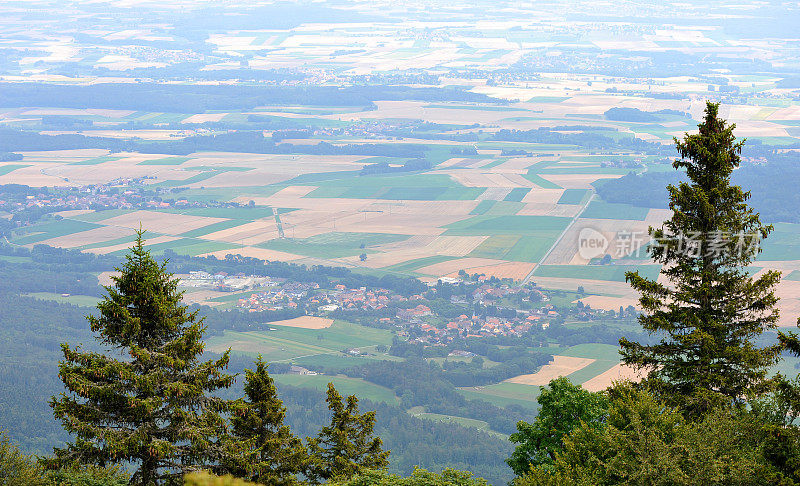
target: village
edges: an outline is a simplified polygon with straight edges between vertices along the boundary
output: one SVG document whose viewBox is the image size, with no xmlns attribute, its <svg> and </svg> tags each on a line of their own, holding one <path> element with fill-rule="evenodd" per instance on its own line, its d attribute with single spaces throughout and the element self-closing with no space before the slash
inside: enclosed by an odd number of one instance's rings
<svg viewBox="0 0 800 486">
<path fill-rule="evenodd" d="M 548 291 L 531 284 L 520 286 L 513 282 L 476 276 L 442 279 L 425 292 L 405 297 L 385 288 L 349 288 L 339 283 L 331 288 L 321 288 L 318 283 L 296 282 L 282 278 L 248 275 L 210 274 L 195 270 L 182 278 L 180 286 L 241 294 L 235 301 L 236 309 L 247 313 L 293 311 L 307 315 L 355 321 L 368 326 L 395 330 L 398 336 L 409 341 L 429 345 L 442 345 L 461 338 L 520 337 L 533 329 L 544 330 L 554 321 L 562 322 L 567 318 L 584 321 L 606 318 L 615 312 L 593 309 L 579 302 L 568 307 L 555 305 L 549 301 Z"/>
</svg>

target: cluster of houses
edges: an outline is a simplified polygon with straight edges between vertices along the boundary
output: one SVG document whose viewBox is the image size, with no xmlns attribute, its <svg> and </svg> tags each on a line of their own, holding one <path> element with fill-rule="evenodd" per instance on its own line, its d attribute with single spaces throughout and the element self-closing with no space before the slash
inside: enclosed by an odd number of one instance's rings
<svg viewBox="0 0 800 486">
<path fill-rule="evenodd" d="M 239 299 L 238 307 L 251 312 L 256 312 L 266 310 L 279 310 L 287 307 L 294 308 L 301 304 L 310 311 L 323 314 L 341 309 L 346 310 L 360 310 L 364 311 L 385 309 L 391 302 L 402 302 L 408 300 L 404 297 L 393 293 L 386 289 L 348 288 L 338 283 L 333 289 L 321 289 L 317 283 L 309 284 L 292 282 L 279 284 L 278 279 L 273 280 L 280 285 L 268 291 L 255 293 L 246 299 Z"/>
<path fill-rule="evenodd" d="M 437 326 L 423 318 L 432 315 L 431 310 L 422 304 L 414 308 L 402 310 L 397 313 L 399 331 L 397 335 L 408 338 L 412 342 L 418 342 L 430 345 L 446 344 L 457 338 L 501 336 L 520 336 L 534 328 L 545 329 L 549 326 L 550 320 L 559 316 L 558 312 L 553 309 L 552 305 L 548 304 L 541 308 L 531 311 L 517 311 L 517 316 L 509 318 L 494 316 L 483 316 L 463 314 L 454 319 L 450 320 L 443 326 Z"/>
<path fill-rule="evenodd" d="M 225 203 L 190 201 L 184 198 L 154 197 L 152 192 L 167 194 L 169 190 L 146 187 L 142 187 L 150 180 L 155 179 L 155 175 L 133 178 L 119 178 L 104 184 L 90 185 L 59 190 L 42 189 L 35 193 L 28 193 L 22 198 L 10 194 L 6 197 L 0 194 L 0 208 L 10 212 L 16 210 L 34 208 L 48 208 L 60 210 L 121 209 L 158 209 L 175 207 L 179 208 L 225 206 L 238 206 L 238 203 Z"/>
</svg>

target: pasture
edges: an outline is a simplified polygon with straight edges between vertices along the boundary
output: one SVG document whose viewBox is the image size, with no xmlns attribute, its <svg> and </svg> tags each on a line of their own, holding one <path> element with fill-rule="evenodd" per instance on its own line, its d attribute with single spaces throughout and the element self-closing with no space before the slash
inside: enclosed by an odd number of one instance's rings
<svg viewBox="0 0 800 486">
<path fill-rule="evenodd" d="M 301 357 L 325 354 L 339 355 L 343 349 L 358 348 L 391 344 L 391 335 L 389 331 L 371 328 L 336 320 L 329 327 L 318 329 L 275 325 L 274 330 L 264 331 L 227 331 L 221 336 L 213 336 L 208 339 L 208 349 L 215 352 L 220 352 L 230 348 L 233 352 L 253 355 L 262 354 L 267 361 L 290 361 Z"/>
</svg>

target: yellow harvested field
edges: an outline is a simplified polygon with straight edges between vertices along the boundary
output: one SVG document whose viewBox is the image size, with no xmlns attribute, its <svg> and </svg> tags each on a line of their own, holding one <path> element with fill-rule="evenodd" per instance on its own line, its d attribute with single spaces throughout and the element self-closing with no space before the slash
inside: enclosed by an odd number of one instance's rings
<svg viewBox="0 0 800 486">
<path fill-rule="evenodd" d="M 641 380 L 646 374 L 645 372 L 639 372 L 628 366 L 622 364 L 618 364 L 605 372 L 587 381 L 582 384 L 583 388 L 591 392 L 596 392 L 604 390 L 610 386 L 616 381 L 628 380 L 637 381 Z"/>
<path fill-rule="evenodd" d="M 578 286 L 583 286 L 587 293 L 606 294 L 630 299 L 629 305 L 635 305 L 638 300 L 638 294 L 625 282 L 619 282 L 557 277 L 546 277 L 534 276 L 533 281 L 545 288 L 575 291 Z"/>
<path fill-rule="evenodd" d="M 542 174 L 541 177 L 566 189 L 574 188 L 585 189 L 590 189 L 592 183 L 600 179 L 614 179 L 622 177 L 622 175 L 604 174 Z"/>
<path fill-rule="evenodd" d="M 187 187 L 195 189 L 203 187 L 208 188 L 231 187 L 249 187 L 255 185 L 267 185 L 282 182 L 296 176 L 296 173 L 277 173 L 270 171 L 256 170 L 252 170 L 245 173 L 233 172 L 222 172 L 207 179 L 188 184 Z M 238 198 L 245 205 L 250 199 L 246 197 Z"/>
<path fill-rule="evenodd" d="M 608 242 L 606 252 L 616 259 L 630 254 L 647 243 L 650 239 L 647 232 L 650 225 L 657 223 L 644 221 L 580 218 L 565 232 L 559 243 L 548 256 L 544 264 L 585 264 L 589 262 L 579 254 L 579 237 L 582 230 L 590 229 L 602 234 Z"/>
<path fill-rule="evenodd" d="M 100 224 L 137 230 L 141 227 L 147 230 L 160 233 L 175 235 L 227 220 L 223 218 L 203 217 L 169 213 L 165 213 L 143 210 L 135 212 L 117 216 L 98 222 Z"/>
<path fill-rule="evenodd" d="M 136 232 L 132 229 L 110 226 L 103 226 L 98 228 L 66 235 L 42 241 L 40 243 L 52 246 L 59 247 L 71 248 L 98 243 L 132 235 Z"/>
<path fill-rule="evenodd" d="M 220 302 L 212 302 L 211 299 L 228 295 L 230 293 L 211 290 L 197 290 L 189 288 L 189 289 L 182 288 L 178 290 L 186 290 L 183 296 L 182 302 L 189 304 L 200 303 L 204 305 L 209 305 L 213 306 L 223 304 Z"/>
<path fill-rule="evenodd" d="M 795 105 L 788 107 L 779 109 L 766 118 L 772 120 L 800 120 L 800 106 Z"/>
<path fill-rule="evenodd" d="M 86 209 L 88 210 L 77 209 L 79 210 L 70 210 L 60 211 L 53 214 L 55 214 L 63 217 L 64 218 L 68 218 L 80 215 L 94 212 L 94 210 Z"/>
<path fill-rule="evenodd" d="M 104 286 L 109 286 L 114 284 L 112 277 L 119 276 L 119 272 L 113 271 L 105 271 L 98 274 L 98 279 L 99 285 Z"/>
<path fill-rule="evenodd" d="M 535 184 L 517 174 L 509 174 L 490 172 L 478 172 L 469 169 L 465 170 L 450 170 L 441 172 L 449 174 L 452 179 L 462 185 L 468 187 L 486 187 L 490 188 L 497 187 L 509 188 L 522 187 L 535 187 Z"/>
<path fill-rule="evenodd" d="M 177 136 L 182 136 L 182 130 L 150 129 L 121 130 L 103 129 L 95 129 L 93 130 L 83 130 L 79 131 L 69 130 L 51 130 L 39 132 L 45 135 L 80 134 L 85 136 L 125 139 L 129 139 L 134 137 L 146 140 L 170 140 Z"/>
<path fill-rule="evenodd" d="M 319 329 L 324 329 L 330 327 L 334 321 L 330 319 L 313 316 L 302 316 L 293 319 L 269 322 L 270 325 L 301 328 L 318 330 Z"/>
<path fill-rule="evenodd" d="M 672 216 L 672 211 L 665 209 L 650 209 L 645 219 L 645 220 L 649 225 L 660 226 L 661 224 Z"/>
<path fill-rule="evenodd" d="M 410 250 L 400 250 L 383 253 L 371 254 L 365 262 L 360 262 L 358 257 L 348 257 L 340 259 L 342 262 L 354 264 L 370 268 L 381 268 L 398 264 L 428 256 L 415 248 Z"/>
<path fill-rule="evenodd" d="M 780 312 L 779 326 L 786 327 L 794 326 L 797 322 L 798 315 L 800 315 L 800 281 L 796 281 L 782 280 L 777 287 L 776 292 L 776 296 L 780 298 L 778 305 Z"/>
<path fill-rule="evenodd" d="M 263 260 L 276 261 L 290 261 L 305 258 L 302 256 L 279 251 L 255 247 L 245 246 L 246 247 L 228 250 L 222 250 L 201 255 L 202 256 L 214 256 L 219 259 L 224 259 L 227 254 L 236 254 L 245 257 L 250 257 Z"/>
<path fill-rule="evenodd" d="M 552 380 L 562 376 L 566 376 L 587 366 L 595 361 L 595 359 L 573 357 L 554 355 L 551 362 L 543 366 L 535 373 L 531 374 L 521 375 L 505 380 L 507 382 L 527 385 L 540 386 L 546 385 Z"/>
<path fill-rule="evenodd" d="M 274 219 L 266 219 L 245 223 L 235 227 L 222 230 L 205 235 L 202 239 L 226 242 L 243 245 L 251 245 L 279 237 L 278 233 L 277 224 Z"/>
<path fill-rule="evenodd" d="M 640 307 L 637 300 L 633 299 L 632 303 L 632 297 L 618 297 L 595 295 L 590 295 L 574 301 L 573 303 L 580 301 L 587 305 L 591 306 L 593 309 L 612 310 L 617 310 L 621 307 L 625 307 L 632 305 L 638 309 Z"/>
<path fill-rule="evenodd" d="M 464 216 L 444 214 L 423 214 L 395 213 L 391 214 L 383 213 L 363 213 L 363 215 L 356 214 L 349 218 L 336 219 L 336 230 L 348 232 L 364 232 L 398 234 L 407 234 L 411 232 L 417 234 L 438 236 L 447 230 L 443 226 L 462 220 Z"/>
<path fill-rule="evenodd" d="M 195 114 L 188 117 L 181 121 L 181 123 L 197 123 L 214 122 L 218 122 L 222 120 L 229 113 L 213 113 L 209 114 Z"/>
<path fill-rule="evenodd" d="M 577 205 L 555 204 L 543 203 L 526 203 L 525 206 L 516 213 L 518 215 L 548 216 L 575 217 L 583 206 Z"/>
<path fill-rule="evenodd" d="M 489 237 L 487 236 L 437 236 L 423 249 L 431 254 L 445 255 L 462 257 L 470 253 L 484 241 Z"/>
<path fill-rule="evenodd" d="M 506 196 L 510 193 L 513 188 L 509 187 L 489 187 L 482 193 L 476 198 L 476 201 L 482 201 L 486 200 L 497 201 L 503 201 Z"/>
<path fill-rule="evenodd" d="M 473 258 L 462 258 L 443 262 L 423 267 L 417 270 L 418 272 L 436 276 L 445 276 L 453 274 L 457 274 L 459 270 L 466 270 L 472 268 L 507 263 L 502 260 L 483 258 Z"/>
<path fill-rule="evenodd" d="M 0 184 L 17 184 L 26 185 L 34 187 L 53 186 L 73 186 L 77 184 L 70 182 L 66 182 L 63 178 L 53 174 L 44 172 L 48 164 L 34 164 L 28 167 L 22 167 L 0 176 Z M 27 164 L 23 160 L 21 164 Z M 14 165 L 12 164 L 1 164 L 4 165 Z"/>
<path fill-rule="evenodd" d="M 530 203 L 537 204 L 556 204 L 564 192 L 563 189 L 545 189 L 536 187 L 527 193 L 521 202 L 528 204 Z"/>
</svg>

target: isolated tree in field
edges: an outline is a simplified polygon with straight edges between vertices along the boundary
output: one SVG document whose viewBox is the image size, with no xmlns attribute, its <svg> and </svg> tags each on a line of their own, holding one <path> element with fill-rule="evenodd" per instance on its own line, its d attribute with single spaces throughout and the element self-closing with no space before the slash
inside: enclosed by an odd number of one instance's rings
<svg viewBox="0 0 800 486">
<path fill-rule="evenodd" d="M 322 428 L 317 437 L 308 439 L 310 461 L 307 476 L 313 481 L 348 478 L 366 469 L 384 469 L 388 464 L 389 451 L 383 451 L 381 438 L 373 437 L 375 421 L 375 411 L 359 414 L 357 397 L 351 395 L 344 401 L 331 382 L 329 382 L 326 401 L 332 413 L 331 424 Z"/>
<path fill-rule="evenodd" d="M 565 376 L 550 381 L 547 388 L 541 386 L 541 393 L 537 399 L 540 409 L 533 424 L 522 421 L 517 423 L 517 432 L 510 435 L 509 440 L 517 445 L 510 458 L 505 461 L 519 477 L 529 473 L 532 467 L 550 464 L 556 459 L 556 455 L 564 450 L 563 438 L 582 425 L 594 426 L 600 423 L 607 413 L 608 403 L 603 395 L 585 390 L 579 385 L 574 385 Z"/>
<path fill-rule="evenodd" d="M 225 401 L 208 396 L 211 391 L 230 386 L 233 377 L 222 372 L 229 359 L 227 353 L 217 360 L 199 362 L 204 345 L 201 339 L 205 330 L 203 320 L 180 303 L 182 292 L 177 291 L 178 281 L 143 248 L 143 232 L 139 231 L 136 241 L 112 286 L 106 287 L 107 297 L 98 304 L 99 316 L 89 316 L 88 321 L 99 342 L 111 349 L 106 353 L 88 352 L 62 344 L 64 359 L 59 366 L 59 374 L 68 392 L 50 400 L 55 417 L 61 420 L 65 429 L 76 437 L 74 442 L 56 451 L 56 463 L 80 463 L 101 465 L 130 462 L 135 467 L 131 483 L 145 485 L 180 482 L 180 474 L 218 463 L 221 450 L 219 438 L 225 432 L 225 423 L 220 414 L 225 408 Z"/>
<path fill-rule="evenodd" d="M 674 140 L 681 158 L 672 163 L 675 169 L 685 169 L 689 181 L 668 187 L 672 217 L 659 229 L 649 228 L 654 243 L 649 247 L 652 258 L 663 265 L 661 273 L 667 280 L 661 283 L 630 272 L 625 275 L 632 287 L 641 293 L 640 303 L 643 310 L 639 323 L 659 341 L 653 345 L 620 340 L 623 362 L 649 372 L 648 381 L 667 403 L 682 406 L 687 413 L 701 415 L 716 403 L 740 402 L 747 394 L 763 392 L 769 384 L 765 373 L 778 357 L 778 346 L 759 347 L 754 341 L 766 330 L 774 328 L 778 317 L 774 288 L 780 278 L 780 272 L 768 271 L 757 279 L 752 278 L 745 267 L 752 262 L 760 250 L 758 245 L 773 229 L 760 223 L 759 216 L 747 204 L 750 194 L 730 183 L 731 172 L 739 165 L 743 141 L 736 142 L 733 132 L 735 126 L 718 117 L 718 104 L 708 103 L 698 134 L 685 136 L 683 141 Z"/>
<path fill-rule="evenodd" d="M 284 425 L 285 409 L 281 401 L 277 396 L 277 391 L 272 378 L 268 375 L 268 367 L 259 354 L 255 370 L 246 370 L 246 380 L 244 386 L 245 398 L 230 403 L 231 429 L 233 441 L 231 454 L 224 462 L 224 469 L 236 476 L 258 483 L 276 486 L 297 484 L 296 475 L 305 471 L 307 460 L 307 452 L 300 439 L 291 433 L 289 426 Z"/>
</svg>

